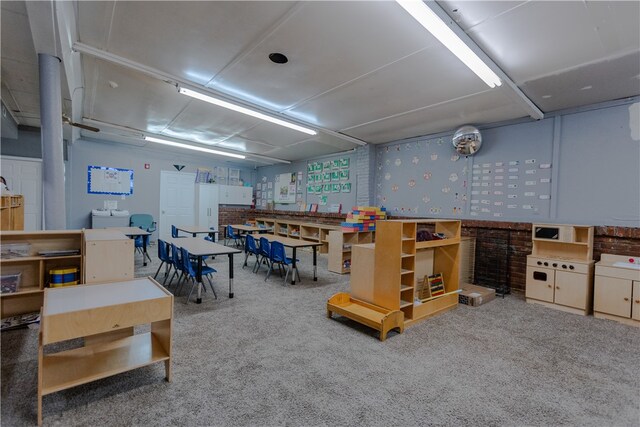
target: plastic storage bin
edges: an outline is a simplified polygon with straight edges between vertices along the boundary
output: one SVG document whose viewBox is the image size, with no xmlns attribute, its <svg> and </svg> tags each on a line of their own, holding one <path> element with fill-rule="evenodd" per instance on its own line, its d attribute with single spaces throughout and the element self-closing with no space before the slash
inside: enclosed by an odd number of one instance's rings
<svg viewBox="0 0 640 427">
<path fill-rule="evenodd" d="M 0 255 L 3 258 L 28 257 L 30 254 L 31 244 L 27 243 L 17 243 L 15 244 L 4 244 L 0 246 Z"/>
<path fill-rule="evenodd" d="M 21 274 L 19 271 L 18 273 L 5 275 L 0 276 L 0 293 L 4 294 L 9 293 L 14 293 L 18 291 L 21 279 Z"/>
</svg>

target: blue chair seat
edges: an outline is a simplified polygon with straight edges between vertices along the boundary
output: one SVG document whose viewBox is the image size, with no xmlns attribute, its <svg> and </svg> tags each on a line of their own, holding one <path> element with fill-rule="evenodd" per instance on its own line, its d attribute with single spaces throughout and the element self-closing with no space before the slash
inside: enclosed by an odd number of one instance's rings
<svg viewBox="0 0 640 427">
<path fill-rule="evenodd" d="M 280 242 L 276 241 L 271 242 L 270 261 L 270 268 L 266 277 L 265 282 L 269 277 L 275 264 L 279 264 L 278 265 L 281 272 L 283 266 L 287 266 L 284 282 L 287 283 L 288 276 L 291 271 L 293 263 L 293 259 L 286 256 L 284 245 Z M 295 273 L 299 282 L 300 280 L 298 270 L 296 268 Z M 297 262 L 300 260 L 296 259 L 295 261 Z"/>
</svg>

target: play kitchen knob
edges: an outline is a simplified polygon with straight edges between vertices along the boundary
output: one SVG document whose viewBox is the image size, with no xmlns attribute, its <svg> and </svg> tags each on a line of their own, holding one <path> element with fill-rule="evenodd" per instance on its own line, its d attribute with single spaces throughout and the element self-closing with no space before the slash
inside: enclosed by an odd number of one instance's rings
<svg viewBox="0 0 640 427">
<path fill-rule="evenodd" d="M 549 265 L 548 262 L 544 262 L 544 266 L 548 266 Z"/>
<path fill-rule="evenodd" d="M 564 269 L 568 268 L 567 267 L 567 265 L 563 264 L 562 267 Z"/>
<path fill-rule="evenodd" d="M 542 265 L 542 262 L 541 261 L 537 261 L 537 265 Z"/>
<path fill-rule="evenodd" d="M 553 263 L 552 265 L 554 268 L 558 266 L 558 264 L 557 263 Z"/>
<path fill-rule="evenodd" d="M 570 265 L 569 268 L 571 270 L 573 270 L 575 267 L 572 265 Z"/>
</svg>

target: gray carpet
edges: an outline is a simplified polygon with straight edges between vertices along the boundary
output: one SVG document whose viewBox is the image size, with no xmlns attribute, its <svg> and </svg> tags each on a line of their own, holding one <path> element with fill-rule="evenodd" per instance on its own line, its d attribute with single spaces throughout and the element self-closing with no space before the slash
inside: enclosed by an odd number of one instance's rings
<svg viewBox="0 0 640 427">
<path fill-rule="evenodd" d="M 319 257 L 319 280 L 313 283 L 310 253 L 300 254 L 302 284 L 284 286 L 277 274 L 264 283 L 264 267 L 258 275 L 242 269 L 240 256 L 236 260 L 235 299 L 227 296 L 227 257 L 215 260 L 217 301 L 209 290 L 202 304 L 184 304 L 184 295 L 175 299 L 173 382 L 165 383 L 163 363 L 154 365 L 44 397 L 44 425 L 247 425 L 251 426 L 274 425 L 510 425 L 637 426 L 640 422 L 640 330 L 617 323 L 573 315 L 525 303 L 521 297 L 512 295 L 475 308 L 460 305 L 456 310 L 407 328 L 403 334 L 391 332 L 386 342 L 378 342 L 377 333 L 346 319 L 326 319 L 325 302 L 334 293 L 348 290 L 349 277 L 326 272 L 326 257 Z M 37 363 L 37 328 L 1 333 L 2 426 L 36 424 Z M 138 265 L 137 274 L 155 273 L 156 262 L 145 269 Z"/>
</svg>

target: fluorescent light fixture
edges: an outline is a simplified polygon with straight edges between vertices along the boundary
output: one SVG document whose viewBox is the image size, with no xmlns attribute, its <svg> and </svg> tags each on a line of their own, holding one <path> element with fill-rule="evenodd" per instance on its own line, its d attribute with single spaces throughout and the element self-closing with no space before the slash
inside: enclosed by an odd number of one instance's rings
<svg viewBox="0 0 640 427">
<path fill-rule="evenodd" d="M 502 84 L 501 79 L 469 48 L 437 14 L 432 10 L 421 0 L 395 0 L 403 8 L 446 47 L 455 55 L 470 69 L 476 74 L 489 86 L 493 88 Z"/>
<path fill-rule="evenodd" d="M 244 114 L 298 131 L 311 135 L 316 135 L 317 133 L 315 130 L 303 127 L 256 111 L 207 95 L 182 87 L 179 88 L 179 93 L 228 109 Z"/>
<path fill-rule="evenodd" d="M 153 142 L 174 147 L 188 149 L 196 151 L 230 157 L 241 159 L 247 158 L 243 155 L 225 152 L 187 144 L 177 142 L 158 138 L 149 136 L 144 136 L 144 139 L 147 141 Z"/>
</svg>

